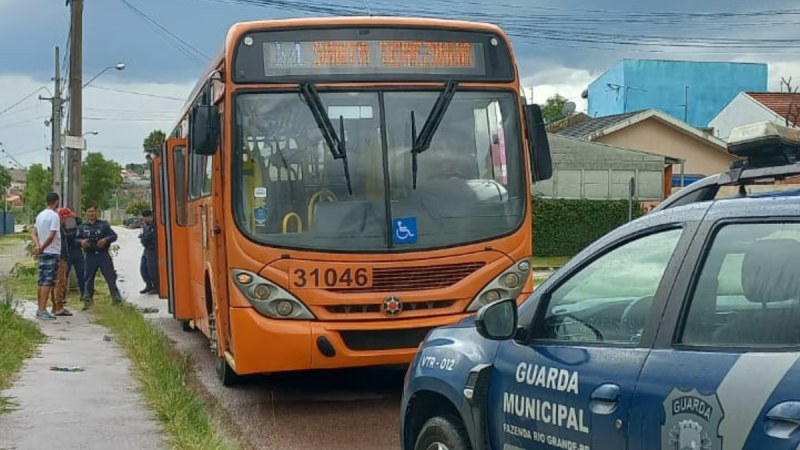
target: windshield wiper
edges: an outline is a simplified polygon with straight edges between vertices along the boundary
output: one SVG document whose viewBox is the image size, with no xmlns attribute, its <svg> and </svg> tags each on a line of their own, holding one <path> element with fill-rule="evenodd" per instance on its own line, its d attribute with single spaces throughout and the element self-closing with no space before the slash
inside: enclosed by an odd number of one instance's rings
<svg viewBox="0 0 800 450">
<path fill-rule="evenodd" d="M 300 91 L 312 113 L 319 128 L 334 159 L 342 159 L 343 163 L 344 173 L 347 184 L 349 194 L 352 195 L 351 181 L 347 159 L 346 144 L 343 116 L 339 115 L 339 123 L 340 131 L 338 135 L 327 113 L 320 97 L 313 84 L 309 83 L 301 84 Z"/>
<path fill-rule="evenodd" d="M 416 189 L 417 183 L 417 175 L 418 169 L 417 156 L 428 149 L 450 103 L 456 92 L 457 82 L 451 79 L 447 83 L 444 90 L 439 95 L 419 135 L 416 132 L 415 114 L 412 109 L 411 114 L 412 140 L 412 161 L 413 189 Z"/>
</svg>

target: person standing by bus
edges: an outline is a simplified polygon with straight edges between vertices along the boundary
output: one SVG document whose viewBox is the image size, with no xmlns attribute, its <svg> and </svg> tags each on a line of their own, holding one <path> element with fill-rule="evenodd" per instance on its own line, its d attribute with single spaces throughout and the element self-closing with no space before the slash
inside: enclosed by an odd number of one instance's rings
<svg viewBox="0 0 800 450">
<path fill-rule="evenodd" d="M 159 276 L 157 266 L 156 228 L 153 219 L 151 210 L 146 210 L 141 213 L 142 220 L 144 225 L 142 233 L 139 236 L 141 244 L 144 248 L 141 260 L 140 271 L 142 277 L 146 287 L 139 293 L 144 294 L 157 294 L 159 291 Z"/>
<path fill-rule="evenodd" d="M 108 286 L 112 299 L 112 304 L 117 305 L 122 304 L 122 298 L 116 283 L 117 276 L 109 250 L 110 245 L 117 240 L 118 236 L 113 230 L 108 222 L 98 219 L 97 215 L 98 209 L 96 205 L 91 205 L 86 209 L 87 222 L 80 226 L 76 238 L 76 243 L 83 249 L 85 256 L 85 288 L 84 309 L 89 309 L 93 305 L 94 283 L 97 271 L 101 271 Z"/>
<path fill-rule="evenodd" d="M 58 215 L 60 220 L 61 248 L 61 252 L 58 264 L 55 287 L 52 292 L 52 296 L 53 308 L 51 312 L 57 316 L 72 316 L 72 313 L 63 306 L 66 304 L 66 297 L 68 278 L 68 272 L 70 248 L 75 247 L 74 241 L 70 242 L 65 227 L 68 219 L 75 216 L 69 208 L 62 208 L 58 210 Z"/>
<path fill-rule="evenodd" d="M 81 299 L 85 299 L 85 259 L 84 254 L 80 246 L 76 244 L 76 238 L 79 227 L 82 223 L 82 219 L 69 209 L 65 208 L 59 212 L 66 210 L 67 216 L 63 222 L 63 225 L 69 250 L 68 259 L 68 264 L 66 274 L 67 281 L 69 279 L 70 273 L 74 268 L 76 277 Z M 65 296 L 64 304 L 68 303 Z"/>
<path fill-rule="evenodd" d="M 47 207 L 37 215 L 35 222 L 35 231 L 31 233 L 34 247 L 33 254 L 38 260 L 39 273 L 38 284 L 38 307 L 36 317 L 43 320 L 55 320 L 56 316 L 47 310 L 47 303 L 56 282 L 58 263 L 61 253 L 60 219 L 56 211 L 59 205 L 60 198 L 57 193 L 51 192 L 46 197 Z"/>
</svg>

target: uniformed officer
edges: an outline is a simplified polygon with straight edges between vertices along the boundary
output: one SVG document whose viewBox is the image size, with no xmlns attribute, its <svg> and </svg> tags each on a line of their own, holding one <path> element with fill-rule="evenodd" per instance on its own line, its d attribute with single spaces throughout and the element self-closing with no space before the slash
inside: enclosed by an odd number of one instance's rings
<svg viewBox="0 0 800 450">
<path fill-rule="evenodd" d="M 144 248 L 140 265 L 140 273 L 146 285 L 140 293 L 145 294 L 157 294 L 159 291 L 159 277 L 157 265 L 156 228 L 153 219 L 151 210 L 146 210 L 141 213 L 143 224 L 143 230 L 139 237 L 142 245 Z"/>
<path fill-rule="evenodd" d="M 82 222 L 81 218 L 68 209 L 68 215 L 64 223 L 64 228 L 67 246 L 69 250 L 68 259 L 68 265 L 66 275 L 68 281 L 71 270 L 74 269 L 75 271 L 80 294 L 80 298 L 85 299 L 85 258 L 80 246 L 75 244 L 78 230 Z M 63 303 L 66 304 L 66 298 Z"/>
<path fill-rule="evenodd" d="M 109 223 L 97 218 L 98 209 L 95 205 L 91 205 L 86 209 L 87 221 L 80 226 L 76 237 L 76 243 L 83 249 L 85 256 L 85 271 L 84 309 L 88 309 L 93 304 L 94 286 L 95 279 L 98 269 L 102 272 L 104 278 L 107 282 L 112 299 L 112 303 L 116 305 L 121 303 L 122 299 L 116 283 L 116 273 L 109 250 L 110 245 L 117 240 L 118 236 L 112 229 Z"/>
</svg>

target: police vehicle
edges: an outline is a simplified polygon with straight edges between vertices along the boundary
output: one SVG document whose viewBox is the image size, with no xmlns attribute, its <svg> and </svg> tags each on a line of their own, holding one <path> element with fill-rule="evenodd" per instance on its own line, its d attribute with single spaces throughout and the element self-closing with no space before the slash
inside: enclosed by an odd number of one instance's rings
<svg viewBox="0 0 800 450">
<path fill-rule="evenodd" d="M 800 195 L 747 196 L 746 188 L 732 198 L 714 199 L 721 186 L 742 186 L 759 180 L 800 175 L 795 159 L 800 152 L 800 135 L 790 129 L 763 124 L 739 129 L 730 152 L 744 154 L 736 182 L 728 174 L 693 188 L 661 209 L 614 230 L 584 250 L 537 288 L 535 293 L 518 307 L 512 298 L 485 305 L 477 314 L 455 325 L 432 330 L 422 344 L 406 375 L 402 404 L 401 439 L 403 450 L 517 450 L 521 449 L 618 450 L 726 450 L 797 449 L 800 444 Z"/>
</svg>

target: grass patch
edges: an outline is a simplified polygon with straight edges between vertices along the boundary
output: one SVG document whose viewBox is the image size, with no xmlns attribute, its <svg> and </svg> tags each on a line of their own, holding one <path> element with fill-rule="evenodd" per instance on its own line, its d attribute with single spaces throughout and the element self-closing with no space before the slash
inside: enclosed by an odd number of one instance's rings
<svg viewBox="0 0 800 450">
<path fill-rule="evenodd" d="M 30 233 L 14 233 L 10 234 L 0 235 L 0 249 L 3 249 L 7 247 L 12 246 L 30 239 Z"/>
<path fill-rule="evenodd" d="M 532 268 L 549 267 L 560 267 L 564 265 L 568 262 L 571 257 L 538 257 L 534 256 L 532 259 Z"/>
<path fill-rule="evenodd" d="M 534 276 L 533 281 L 534 286 L 538 286 L 545 282 L 547 279 L 547 277 L 535 277 Z"/>
<path fill-rule="evenodd" d="M 111 306 L 107 296 L 97 297 L 93 311 L 100 324 L 108 328 L 114 335 L 116 341 L 131 360 L 134 368 L 134 374 L 140 384 L 142 393 L 147 404 L 163 424 L 168 434 L 170 447 L 176 449 L 194 449 L 231 450 L 241 448 L 234 442 L 224 439 L 218 427 L 213 424 L 213 417 L 204 401 L 195 393 L 192 387 L 194 380 L 191 374 L 192 370 L 188 356 L 175 354 L 167 337 L 150 323 L 130 305 L 117 307 Z"/>
<path fill-rule="evenodd" d="M 25 360 L 33 355 L 36 348 L 46 339 L 37 326 L 29 321 L 22 318 L 17 312 L 14 300 L 15 296 L 14 291 L 7 286 L 0 293 L 0 392 L 11 387 L 15 374 L 22 368 Z M 16 407 L 11 399 L 0 396 L 0 415 Z"/>
</svg>

